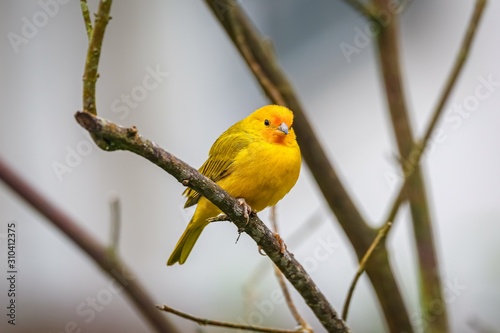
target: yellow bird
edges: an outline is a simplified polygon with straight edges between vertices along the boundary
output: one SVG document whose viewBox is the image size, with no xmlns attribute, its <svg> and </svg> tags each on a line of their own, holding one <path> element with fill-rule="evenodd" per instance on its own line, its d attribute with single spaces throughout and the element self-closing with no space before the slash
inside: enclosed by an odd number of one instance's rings
<svg viewBox="0 0 500 333">
<path fill-rule="evenodd" d="M 257 212 L 274 205 L 286 195 L 296 183 L 300 172 L 301 164 L 301 154 L 292 125 L 293 121 L 293 113 L 286 107 L 275 105 L 268 105 L 257 110 L 225 131 L 215 142 L 210 149 L 208 158 L 198 171 L 215 182 L 232 196 L 236 198 L 243 199 L 242 203 L 249 206 Z M 186 229 L 180 238 L 173 252 L 168 260 L 167 265 L 172 265 L 176 263 L 183 264 L 186 260 L 202 231 L 208 224 L 207 219 L 219 215 L 222 211 L 204 197 L 192 189 L 188 189 L 183 193 L 188 197 L 184 208 L 198 204 L 194 214 Z"/>
</svg>

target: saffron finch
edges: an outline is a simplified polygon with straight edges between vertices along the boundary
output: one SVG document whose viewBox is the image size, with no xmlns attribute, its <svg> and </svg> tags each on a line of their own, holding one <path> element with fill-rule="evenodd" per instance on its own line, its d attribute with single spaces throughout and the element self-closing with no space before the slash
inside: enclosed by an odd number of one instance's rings
<svg viewBox="0 0 500 333">
<path fill-rule="evenodd" d="M 301 154 L 292 125 L 293 121 L 293 113 L 286 107 L 275 105 L 268 105 L 257 110 L 225 131 L 215 142 L 210 149 L 208 158 L 198 171 L 215 182 L 232 196 L 240 199 L 245 208 L 249 207 L 257 212 L 274 205 L 286 195 L 296 183 L 300 172 L 301 164 Z M 207 199 L 192 189 L 188 189 L 183 193 L 188 197 L 184 208 L 198 204 L 193 216 L 168 260 L 167 265 L 181 264 L 185 262 L 202 231 L 210 223 L 206 220 L 216 216 L 222 212 Z"/>
</svg>

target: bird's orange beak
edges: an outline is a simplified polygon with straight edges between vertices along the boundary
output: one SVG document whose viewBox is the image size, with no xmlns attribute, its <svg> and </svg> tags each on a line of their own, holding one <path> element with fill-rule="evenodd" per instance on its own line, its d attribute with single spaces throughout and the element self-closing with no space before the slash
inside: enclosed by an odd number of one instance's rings
<svg viewBox="0 0 500 333">
<path fill-rule="evenodd" d="M 282 122 L 278 128 L 278 130 L 282 132 L 286 135 L 289 133 L 289 129 L 285 122 Z"/>
</svg>

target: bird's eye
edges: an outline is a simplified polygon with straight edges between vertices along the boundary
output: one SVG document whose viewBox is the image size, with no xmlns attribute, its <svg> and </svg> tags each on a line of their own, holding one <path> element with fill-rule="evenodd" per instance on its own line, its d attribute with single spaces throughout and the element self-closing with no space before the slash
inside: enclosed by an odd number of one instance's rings
<svg viewBox="0 0 500 333">
<path fill-rule="evenodd" d="M 264 122 L 265 126 L 269 126 L 270 125 L 270 121 L 267 119 L 266 118 Z"/>
</svg>

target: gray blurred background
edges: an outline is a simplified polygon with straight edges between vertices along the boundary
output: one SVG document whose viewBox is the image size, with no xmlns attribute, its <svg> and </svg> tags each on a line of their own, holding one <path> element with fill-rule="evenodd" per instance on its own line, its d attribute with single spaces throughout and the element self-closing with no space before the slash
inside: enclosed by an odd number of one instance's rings
<svg viewBox="0 0 500 333">
<path fill-rule="evenodd" d="M 272 301 L 278 287 L 267 259 L 259 255 L 253 241 L 245 234 L 235 246 L 236 228 L 227 222 L 207 227 L 185 266 L 165 267 L 165 262 L 193 212 L 183 210 L 182 186 L 159 168 L 128 152 L 103 153 L 76 123 L 72 115 L 81 108 L 81 79 L 88 44 L 78 0 L 60 5 L 44 16 L 43 1 L 0 1 L 0 156 L 101 242 L 109 242 L 109 197 L 119 196 L 122 207 L 122 228 L 119 249 L 122 258 L 156 301 L 203 317 L 292 329 L 295 324 L 285 304 Z M 208 7 L 201 1 L 115 1 L 103 48 L 97 92 L 99 115 L 126 126 L 137 125 L 140 133 L 197 168 L 202 164 L 212 143 L 222 131 L 268 101 Z M 475 332 L 488 327 L 500 331 L 500 241 L 500 176 L 500 112 L 500 43 L 500 1 L 491 0 L 488 6 L 469 60 L 452 95 L 431 152 L 426 154 L 423 162 L 441 269 L 453 332 Z M 401 180 L 373 40 L 369 39 L 347 58 L 340 45 L 355 45 L 355 36 L 366 28 L 366 21 L 342 1 L 240 1 L 260 31 L 273 40 L 278 58 L 302 100 L 312 124 L 360 209 L 373 225 L 379 225 Z M 146 332 L 151 331 L 121 292 L 114 289 L 108 277 L 66 237 L 12 193 L 0 183 L 0 331 L 5 332 L 62 332 L 71 321 L 83 332 Z M 473 9 L 472 1 L 413 1 L 402 17 L 402 53 L 407 96 L 415 133 L 421 136 L 449 71 Z M 306 222 L 311 234 L 289 242 L 289 248 L 304 265 L 336 309 L 340 310 L 356 266 L 355 255 L 304 164 L 298 184 L 277 208 L 284 241 Z M 389 241 L 391 257 L 415 330 L 425 329 L 426 318 L 419 313 L 415 258 L 408 209 L 403 207 Z M 355 332 L 385 332 L 383 318 L 368 280 L 363 277 L 353 300 L 349 323 Z M 18 303 L 16 327 L 6 324 L 6 231 L 11 220 L 18 224 Z M 204 327 L 167 315 L 184 332 L 230 332 L 223 329 Z M 324 331 L 301 299 L 294 293 L 298 307 L 317 332 Z M 162 72 L 151 90 L 143 89 L 143 80 L 154 71 Z M 268 268 L 258 279 L 252 279 L 258 267 Z M 35 32 L 24 27 L 28 23 L 39 22 Z M 99 306 L 93 309 L 88 302 L 95 298 Z M 478 89 L 489 96 L 476 99 Z M 258 214 L 267 222 L 268 211 Z M 90 1 L 93 13 L 98 2 Z"/>
</svg>

